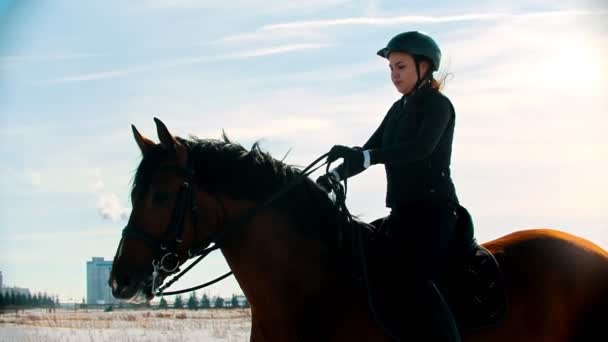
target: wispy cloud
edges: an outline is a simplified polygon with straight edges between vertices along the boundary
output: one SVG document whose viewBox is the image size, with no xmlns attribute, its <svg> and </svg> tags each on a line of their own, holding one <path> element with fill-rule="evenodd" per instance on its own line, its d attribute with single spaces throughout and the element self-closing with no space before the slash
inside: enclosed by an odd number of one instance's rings
<svg viewBox="0 0 608 342">
<path fill-rule="evenodd" d="M 37 82 L 36 85 L 47 85 L 78 82 L 91 81 L 117 78 L 132 74 L 149 72 L 158 70 L 178 67 L 191 66 L 199 64 L 211 63 L 226 60 L 244 59 L 288 53 L 305 50 L 326 48 L 332 45 L 324 44 L 307 43 L 305 44 L 292 44 L 273 46 L 264 48 L 240 51 L 235 53 L 223 55 L 194 57 L 190 58 L 182 58 L 146 65 L 136 66 L 120 69 L 89 73 L 59 78 Z"/>
<path fill-rule="evenodd" d="M 313 30 L 301 30 L 297 31 L 289 30 L 273 30 L 259 29 L 252 32 L 241 33 L 222 37 L 209 43 L 202 44 L 202 45 L 215 44 L 236 44 L 244 42 L 264 42 L 301 41 L 306 41 L 323 42 L 327 41 L 328 37 L 327 35 L 321 32 Z"/>
<path fill-rule="evenodd" d="M 360 25 L 379 26 L 390 26 L 408 24 L 427 24 L 457 22 L 472 21 L 484 21 L 504 19 L 527 18 L 533 18 L 535 19 L 547 17 L 573 16 L 588 15 L 602 15 L 608 13 L 608 11 L 548 11 L 546 12 L 536 12 L 516 14 L 508 13 L 475 13 L 459 15 L 439 16 L 403 16 L 381 17 L 356 17 L 325 20 L 299 21 L 267 25 L 262 27 L 260 31 L 315 29 L 342 26 Z"/>
<path fill-rule="evenodd" d="M 66 62 L 85 59 L 93 58 L 103 56 L 99 54 L 95 54 L 81 53 L 79 54 L 68 54 L 46 55 L 26 55 L 20 56 L 16 55 L 10 56 L 0 56 L 0 70 L 4 70 L 25 64 L 38 63 L 49 63 Z"/>
<path fill-rule="evenodd" d="M 234 127 L 229 130 L 229 134 L 239 137 L 239 139 L 259 139 L 262 137 L 268 138 L 289 136 L 295 134 L 300 135 L 313 134 L 327 131 L 332 125 L 332 121 L 320 118 L 288 117 L 261 122 L 256 125 L 244 127 Z"/>
<path fill-rule="evenodd" d="M 280 46 L 247 51 L 242 52 L 227 56 L 227 58 L 232 59 L 243 59 L 251 57 L 258 57 L 271 55 L 280 54 L 291 52 L 312 49 L 318 49 L 325 48 L 331 46 L 331 44 L 292 44 Z"/>
<path fill-rule="evenodd" d="M 46 55 L 34 55 L 12 56 L 4 56 L 0 57 L 0 64 L 9 63 L 18 63 L 41 62 L 65 61 L 83 59 L 103 56 L 99 54 L 81 53 L 77 53 L 75 54 L 68 54 Z"/>
<path fill-rule="evenodd" d="M 220 0 L 146 0 L 144 3 L 145 8 L 162 10 L 171 9 L 206 9 L 230 11 L 237 10 L 249 13 L 253 12 L 262 14 L 292 12 L 297 13 L 317 11 L 343 5 L 354 1 L 350 0 L 320 0 L 298 1 L 268 0 L 249 0 L 234 2 L 228 2 Z"/>
</svg>

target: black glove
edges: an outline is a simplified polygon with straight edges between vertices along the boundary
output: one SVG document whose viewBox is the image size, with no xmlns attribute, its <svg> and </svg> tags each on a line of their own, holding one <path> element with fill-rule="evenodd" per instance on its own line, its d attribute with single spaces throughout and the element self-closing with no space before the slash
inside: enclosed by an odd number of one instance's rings
<svg viewBox="0 0 608 342">
<path fill-rule="evenodd" d="M 324 190 L 328 193 L 330 193 L 333 189 L 331 184 L 335 181 L 333 174 L 329 173 L 326 173 L 317 178 L 316 183 Z"/>
<path fill-rule="evenodd" d="M 357 169 L 363 166 L 364 158 L 362 150 L 359 148 L 353 148 L 341 145 L 334 145 L 329 152 L 327 160 L 330 163 L 340 158 L 344 159 L 345 164 L 348 164 L 349 168 L 353 169 Z"/>
</svg>

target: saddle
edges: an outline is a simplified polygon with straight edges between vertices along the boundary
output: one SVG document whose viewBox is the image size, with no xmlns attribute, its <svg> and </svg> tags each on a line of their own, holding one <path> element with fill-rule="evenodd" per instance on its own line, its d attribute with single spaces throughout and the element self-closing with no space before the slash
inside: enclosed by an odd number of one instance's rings
<svg viewBox="0 0 608 342">
<path fill-rule="evenodd" d="M 468 246 L 464 248 L 460 247 L 451 254 L 450 261 L 440 279 L 435 279 L 435 284 L 447 303 L 461 331 L 475 330 L 498 323 L 504 316 L 506 309 L 506 297 L 502 274 L 496 258 L 486 249 L 473 239 L 473 223 L 470 215 L 464 207 L 459 206 L 453 246 Z M 350 256 L 359 266 L 354 273 L 355 277 L 366 289 L 372 309 L 376 316 L 384 320 L 383 324 L 398 326 L 400 317 L 403 313 L 403 306 L 409 304 L 398 297 L 416 296 L 413 294 L 403 294 L 404 289 L 412 289 L 408 283 L 412 273 L 393 259 L 393 254 L 388 249 L 389 245 L 384 238 L 380 237 L 375 226 L 354 220 L 351 227 L 357 231 L 362 244 L 365 265 L 361 265 L 361 256 L 355 253 Z M 357 244 L 353 242 L 352 251 L 356 251 Z"/>
</svg>

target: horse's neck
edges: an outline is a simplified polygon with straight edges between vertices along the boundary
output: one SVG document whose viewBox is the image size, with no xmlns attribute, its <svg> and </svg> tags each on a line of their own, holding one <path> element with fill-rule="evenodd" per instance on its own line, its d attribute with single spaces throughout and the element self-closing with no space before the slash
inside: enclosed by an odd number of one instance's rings
<svg viewBox="0 0 608 342">
<path fill-rule="evenodd" d="M 264 209 L 236 234 L 231 235 L 231 239 L 222 249 L 223 254 L 251 305 L 254 326 L 271 334 L 278 340 L 316 340 L 315 336 L 324 336 L 324 340 L 356 341 L 375 340 L 381 335 L 376 326 L 369 319 L 366 302 L 352 283 L 344 283 L 336 269 L 336 265 L 326 243 L 302 236 L 287 216 L 273 209 Z M 252 204 L 227 201 L 226 206 L 227 217 L 234 219 L 250 208 Z M 359 335 L 353 336 L 352 324 L 358 324 L 362 330 L 358 331 Z"/>
<path fill-rule="evenodd" d="M 290 311 L 303 305 L 329 290 L 325 287 L 332 285 L 334 275 L 328 270 L 327 261 L 328 251 L 326 245 L 321 242 L 302 237 L 286 216 L 272 209 L 263 209 L 252 220 L 235 234 L 231 234 L 222 252 L 253 307 L 260 306 L 276 307 L 276 314 L 286 318 L 297 313 Z M 239 208 L 233 211 L 227 210 L 227 214 L 233 220 L 248 209 L 247 204 L 227 202 L 225 208 Z"/>
<path fill-rule="evenodd" d="M 238 233 L 230 235 L 223 252 L 228 262 L 235 272 L 244 276 L 244 280 L 250 281 L 258 287 L 271 287 L 275 293 L 288 290 L 293 294 L 293 291 L 309 293 L 314 290 L 312 279 L 319 279 L 322 271 L 321 256 L 326 253 L 324 245 L 320 242 L 309 240 L 298 235 L 287 217 L 273 209 L 264 209 L 259 212 L 249 223 L 239 229 Z"/>
</svg>

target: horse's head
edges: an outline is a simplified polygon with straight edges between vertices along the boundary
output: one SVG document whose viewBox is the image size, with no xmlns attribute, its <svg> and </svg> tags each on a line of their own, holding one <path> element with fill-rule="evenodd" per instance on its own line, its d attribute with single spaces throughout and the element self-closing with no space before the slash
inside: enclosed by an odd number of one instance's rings
<svg viewBox="0 0 608 342">
<path fill-rule="evenodd" d="M 188 160 L 188 150 L 183 141 L 172 136 L 165 125 L 159 120 L 155 118 L 160 143 L 156 144 L 143 136 L 132 126 L 134 137 L 144 157 L 137 171 L 131 196 L 132 209 L 128 223 L 124 230 L 114 259 L 109 281 L 114 297 L 135 302 L 153 299 L 155 291 L 167 276 L 178 271 L 179 266 L 189 258 L 191 249 L 208 243 L 199 230 L 201 223 L 197 214 L 199 200 L 194 189 L 193 172 Z"/>
</svg>

